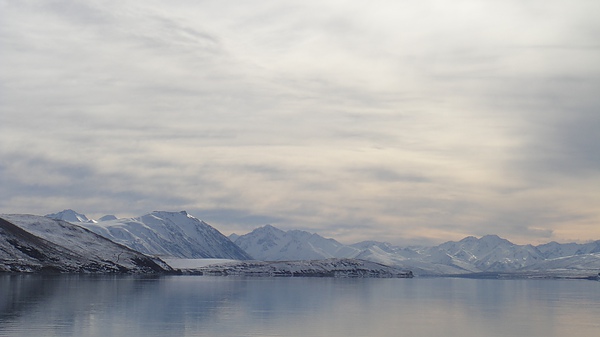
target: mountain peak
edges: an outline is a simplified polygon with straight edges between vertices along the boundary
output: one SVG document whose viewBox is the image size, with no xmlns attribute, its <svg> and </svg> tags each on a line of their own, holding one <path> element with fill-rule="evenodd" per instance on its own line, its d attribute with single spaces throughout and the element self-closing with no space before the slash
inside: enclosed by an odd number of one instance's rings
<svg viewBox="0 0 600 337">
<path fill-rule="evenodd" d="M 148 214 L 162 219 L 166 217 L 183 217 L 198 220 L 198 219 L 190 214 L 186 211 L 185 210 L 179 211 L 160 211 L 156 210 Z"/>
<path fill-rule="evenodd" d="M 268 233 L 266 232 L 275 233 L 284 233 L 284 231 L 280 229 L 269 224 L 264 225 L 264 226 L 256 228 L 254 231 L 262 233 Z"/>
<path fill-rule="evenodd" d="M 479 240 L 480 239 L 478 239 L 474 236 L 468 236 L 464 238 L 459 241 L 459 242 L 463 243 L 470 242 L 475 242 Z"/>
<path fill-rule="evenodd" d="M 105 215 L 98 219 L 99 222 L 115 220 L 117 220 L 117 217 L 114 215 Z"/>
<path fill-rule="evenodd" d="M 86 215 L 79 213 L 71 209 L 66 209 L 60 212 L 45 215 L 45 217 L 52 218 L 52 219 L 61 220 L 69 222 L 80 222 L 85 223 L 89 222 L 93 222 L 95 221 L 89 219 Z"/>
<path fill-rule="evenodd" d="M 483 236 L 478 240 L 485 242 L 486 242 L 490 244 L 496 244 L 494 245 L 505 244 L 514 245 L 513 243 L 494 234 L 490 234 L 492 235 L 487 235 Z"/>
<path fill-rule="evenodd" d="M 345 246 L 333 239 L 327 239 L 315 233 L 311 233 L 306 231 L 296 230 L 283 231 L 271 225 L 266 225 L 255 229 L 250 233 L 240 236 L 236 236 L 235 243 L 256 259 L 268 261 L 299 260 L 316 260 L 335 257 L 355 257 L 358 253 L 358 249 L 349 246 Z"/>
</svg>

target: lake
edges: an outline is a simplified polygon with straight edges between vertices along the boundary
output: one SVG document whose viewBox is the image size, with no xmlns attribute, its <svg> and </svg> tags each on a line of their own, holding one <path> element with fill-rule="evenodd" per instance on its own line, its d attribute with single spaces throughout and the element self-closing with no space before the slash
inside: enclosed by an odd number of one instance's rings
<svg viewBox="0 0 600 337">
<path fill-rule="evenodd" d="M 280 278 L 254 278 L 187 276 L 165 276 L 153 277 L 131 276 L 41 275 L 0 275 L 0 336 L 83 336 L 149 336 L 403 336 L 595 336 L 600 330 L 600 282 L 583 280 L 509 280 L 442 278 L 386 279 Z"/>
</svg>

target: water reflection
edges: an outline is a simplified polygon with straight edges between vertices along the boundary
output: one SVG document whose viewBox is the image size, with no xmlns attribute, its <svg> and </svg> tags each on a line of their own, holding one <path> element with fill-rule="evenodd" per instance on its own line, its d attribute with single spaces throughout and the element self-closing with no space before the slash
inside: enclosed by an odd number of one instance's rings
<svg viewBox="0 0 600 337">
<path fill-rule="evenodd" d="M 66 276 L 23 275 L 2 275 L 0 279 L 0 336 L 295 336 L 541 336 L 590 335 L 600 329 L 600 282 L 583 281 L 428 279 L 233 278 L 227 277 L 175 276 L 156 277 L 70 275 Z"/>
</svg>

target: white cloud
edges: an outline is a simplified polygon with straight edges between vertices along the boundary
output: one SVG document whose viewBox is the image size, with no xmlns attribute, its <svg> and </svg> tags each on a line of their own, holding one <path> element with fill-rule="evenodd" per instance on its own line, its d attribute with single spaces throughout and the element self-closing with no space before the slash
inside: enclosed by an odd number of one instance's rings
<svg viewBox="0 0 600 337">
<path fill-rule="evenodd" d="M 599 194 L 595 187 L 600 175 L 598 127 L 599 47 L 595 39 L 600 28 L 594 14 L 600 9 L 595 1 L 579 0 L 568 3 L 560 1 L 377 1 L 364 4 L 333 1 L 267 2 L 115 2 L 63 0 L 46 3 L 0 1 L 0 43 L 5 46 L 0 64 L 0 183 L 0 211 L 46 213 L 69 207 L 97 216 L 109 213 L 132 215 L 160 208 L 206 211 L 216 223 L 242 229 L 241 219 L 274 219 L 281 227 L 309 229 L 351 240 L 374 238 L 398 242 L 457 239 L 463 235 L 497 233 L 516 241 L 585 239 L 600 238 L 600 231 L 591 225 L 600 219 L 596 205 Z"/>
</svg>

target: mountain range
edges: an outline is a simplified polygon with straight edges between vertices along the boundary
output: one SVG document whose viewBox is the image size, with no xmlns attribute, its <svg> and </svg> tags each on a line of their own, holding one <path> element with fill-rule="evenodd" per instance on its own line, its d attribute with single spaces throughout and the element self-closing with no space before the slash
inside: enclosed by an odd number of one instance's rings
<svg viewBox="0 0 600 337">
<path fill-rule="evenodd" d="M 566 274 L 580 274 L 585 275 L 600 270 L 600 241 L 583 244 L 572 243 L 564 244 L 553 242 L 537 246 L 515 244 L 496 235 L 487 235 L 480 238 L 469 236 L 457 242 L 451 241 L 432 247 L 398 247 L 385 242 L 365 241 L 349 245 L 345 245 L 333 239 L 327 239 L 316 234 L 297 230 L 283 231 L 270 225 L 258 228 L 247 234 L 229 236 L 236 244 L 258 260 L 273 261 L 338 258 L 350 258 L 366 260 L 410 270 L 421 275 L 491 273 Z"/>
<path fill-rule="evenodd" d="M 172 269 L 159 258 L 174 258 L 187 259 L 210 258 L 234 260 L 285 261 L 317 261 L 330 260 L 340 264 L 344 259 L 368 261 L 405 270 L 411 270 L 417 275 L 456 275 L 507 274 L 531 276 L 583 276 L 597 273 L 600 268 L 600 240 L 584 244 L 551 242 L 543 245 L 518 245 L 495 235 L 488 235 L 478 238 L 471 236 L 458 241 L 449 241 L 433 247 L 400 247 L 385 242 L 367 241 L 347 245 L 330 238 L 325 238 L 315 233 L 297 230 L 284 231 L 271 225 L 265 225 L 243 235 L 233 234 L 228 238 L 211 226 L 184 211 L 178 212 L 155 211 L 139 217 L 119 219 L 113 215 L 104 216 L 97 221 L 69 209 L 44 217 L 25 215 L 0 215 L 3 220 L 0 230 L 0 270 L 35 271 L 45 266 L 52 266 L 52 261 L 63 261 L 64 268 L 60 271 L 93 270 L 98 264 L 97 270 L 130 270 L 134 272 L 141 270 L 135 262 L 143 258 L 148 259 L 164 270 Z"/>
</svg>

